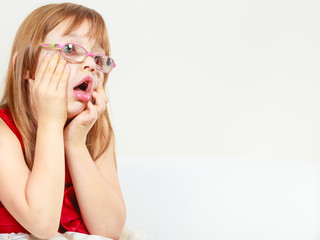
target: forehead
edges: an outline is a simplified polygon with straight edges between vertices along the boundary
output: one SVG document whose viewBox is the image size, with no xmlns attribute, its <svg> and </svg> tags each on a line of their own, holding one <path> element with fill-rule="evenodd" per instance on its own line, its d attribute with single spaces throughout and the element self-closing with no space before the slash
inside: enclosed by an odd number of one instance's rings
<svg viewBox="0 0 320 240">
<path fill-rule="evenodd" d="M 58 43 L 63 44 L 69 42 L 81 45 L 88 49 L 89 51 L 96 50 L 103 51 L 102 45 L 98 44 L 98 43 L 96 39 L 91 36 L 90 35 L 91 24 L 88 20 L 84 20 L 79 26 L 70 32 L 71 33 L 65 34 L 65 33 L 68 28 L 70 24 L 71 19 L 68 19 L 63 21 L 59 24 L 52 30 L 48 33 L 44 41 L 44 42 L 49 43 Z"/>
</svg>

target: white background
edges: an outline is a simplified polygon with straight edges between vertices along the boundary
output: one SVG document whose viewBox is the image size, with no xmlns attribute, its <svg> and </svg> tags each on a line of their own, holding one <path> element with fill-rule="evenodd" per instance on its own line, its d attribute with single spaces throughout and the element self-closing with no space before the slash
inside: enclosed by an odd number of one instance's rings
<svg viewBox="0 0 320 240">
<path fill-rule="evenodd" d="M 73 1 L 95 9 L 105 17 L 111 41 L 112 55 L 118 65 L 110 75 L 108 90 L 110 99 L 109 106 L 116 135 L 119 176 L 127 204 L 128 215 L 127 224 L 139 228 L 157 239 L 320 239 L 319 203 L 320 113 L 320 67 L 320 30 L 320 1 L 275 0 L 177 1 L 149 1 L 145 0 L 125 1 Z M 6 70 L 12 42 L 16 31 L 23 20 L 33 9 L 51 1 L 16 1 L 7 1 L 0 9 L 1 40 L 0 75 L 2 80 Z"/>
</svg>

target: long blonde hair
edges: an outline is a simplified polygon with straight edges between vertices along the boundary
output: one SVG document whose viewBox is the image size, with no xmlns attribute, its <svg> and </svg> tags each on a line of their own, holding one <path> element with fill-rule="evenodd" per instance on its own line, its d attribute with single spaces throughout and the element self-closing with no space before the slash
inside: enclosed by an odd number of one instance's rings
<svg viewBox="0 0 320 240">
<path fill-rule="evenodd" d="M 67 19 L 72 19 L 64 33 L 66 35 L 79 26 L 84 20 L 88 20 L 91 24 L 89 35 L 98 41 L 98 42 L 105 51 L 106 55 L 110 55 L 110 48 L 109 39 L 104 21 L 101 15 L 94 10 L 77 4 L 69 3 L 63 3 L 61 4 L 51 4 L 40 7 L 28 15 L 19 28 L 13 43 L 10 59 L 13 59 L 16 53 L 16 61 L 10 61 L 5 79 L 5 83 L 3 95 L 0 104 L 0 109 L 8 108 L 11 112 L 14 122 L 21 134 L 25 150 L 25 157 L 26 163 L 31 170 L 32 168 L 35 149 L 36 137 L 36 120 L 32 114 L 31 107 L 29 100 L 29 85 L 25 78 L 26 71 L 29 71 L 29 78 L 34 78 L 40 49 L 39 44 L 44 41 L 46 35 L 60 23 Z M 98 158 L 108 147 L 113 147 L 113 152 L 116 169 L 117 167 L 115 155 L 114 134 L 107 108 L 106 110 L 98 119 L 88 134 L 86 144 L 91 155 L 94 160 Z M 108 79 L 108 74 L 105 74 L 103 85 L 104 88 Z"/>
</svg>

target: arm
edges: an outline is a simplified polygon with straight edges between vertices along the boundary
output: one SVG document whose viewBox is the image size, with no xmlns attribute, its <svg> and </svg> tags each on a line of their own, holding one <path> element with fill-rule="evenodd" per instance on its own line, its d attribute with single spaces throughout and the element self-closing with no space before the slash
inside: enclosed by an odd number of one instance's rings
<svg viewBox="0 0 320 240">
<path fill-rule="evenodd" d="M 65 94 L 64 92 L 70 70 L 64 71 L 65 61 L 60 61 L 58 65 L 59 57 L 57 55 L 51 58 L 47 57 L 43 62 L 37 75 L 35 80 L 28 80 L 32 86 L 31 93 L 33 103 L 38 121 L 38 126 L 33 167 L 31 172 L 25 162 L 19 141 L 7 126 L 1 120 L 0 131 L 0 200 L 13 217 L 25 228 L 34 235 L 41 238 L 46 238 L 53 237 L 57 232 L 59 225 L 62 205 L 64 185 L 64 154 L 63 131 L 64 122 L 66 117 L 66 109 L 60 106 L 66 103 Z M 59 107 L 60 111 L 53 114 L 51 110 Z M 51 87 L 58 83 L 58 87 Z"/>
<path fill-rule="evenodd" d="M 45 141 L 50 146 L 56 145 L 47 152 L 46 151 L 47 146 L 44 146 L 44 142 L 37 144 L 37 152 L 34 164 L 34 168 L 31 172 L 26 165 L 19 141 L 16 137 L 6 125 L 5 123 L 1 122 L 0 133 L 1 131 L 0 148 L 0 198 L 2 203 L 10 213 L 23 227 L 36 236 L 44 238 L 51 237 L 56 234 L 59 224 L 63 194 L 64 174 L 64 164 L 62 134 L 43 131 L 40 130 L 38 136 L 41 139 L 43 135 L 50 136 L 50 140 Z"/>
<path fill-rule="evenodd" d="M 126 213 L 124 201 L 122 196 L 114 163 L 113 150 L 113 144 L 109 146 L 107 150 L 99 159 L 94 162 L 91 157 L 86 146 L 84 145 L 74 145 L 70 144 L 66 149 L 66 154 L 68 166 L 75 190 L 82 217 L 89 232 L 91 234 L 109 237 L 113 239 L 118 239 L 122 231 L 126 217 Z"/>
<path fill-rule="evenodd" d="M 102 86 L 98 86 L 97 92 L 93 92 L 96 104 L 94 105 L 89 101 L 85 110 L 69 123 L 64 132 L 65 138 L 65 145 L 66 157 L 68 166 L 75 190 L 81 213 L 84 221 L 90 234 L 99 235 L 116 239 L 120 237 L 126 218 L 126 213 L 124 201 L 121 192 L 114 161 L 113 151 L 114 141 L 112 141 L 106 150 L 99 159 L 93 161 L 85 144 L 87 134 L 100 114 L 106 109 L 107 98 L 104 93 Z"/>
</svg>

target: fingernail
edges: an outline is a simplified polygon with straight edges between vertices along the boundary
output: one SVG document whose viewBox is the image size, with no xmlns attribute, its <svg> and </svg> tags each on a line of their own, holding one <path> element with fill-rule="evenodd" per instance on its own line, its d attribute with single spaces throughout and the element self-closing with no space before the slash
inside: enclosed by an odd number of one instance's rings
<svg viewBox="0 0 320 240">
<path fill-rule="evenodd" d="M 101 81 L 103 80 L 99 80 L 100 85 L 101 87 L 103 82 Z"/>
<path fill-rule="evenodd" d="M 47 56 L 48 58 L 51 57 L 51 53 L 48 53 Z"/>
</svg>

